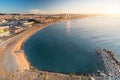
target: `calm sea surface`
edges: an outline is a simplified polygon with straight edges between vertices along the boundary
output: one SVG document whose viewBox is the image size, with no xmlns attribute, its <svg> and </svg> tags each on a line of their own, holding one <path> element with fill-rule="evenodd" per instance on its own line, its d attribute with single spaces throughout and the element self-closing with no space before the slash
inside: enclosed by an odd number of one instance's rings
<svg viewBox="0 0 120 80">
<path fill-rule="evenodd" d="M 39 31 L 30 37 L 24 44 L 24 49 L 27 57 L 31 64 L 31 65 L 40 70 L 53 72 L 68 73 L 75 73 L 79 74 L 84 73 L 90 73 L 95 72 L 98 70 L 102 70 L 101 62 L 95 54 L 94 49 L 97 48 L 105 48 L 113 51 L 120 60 L 120 17 L 93 17 L 91 18 L 85 18 L 83 19 L 60 22 L 52 25 L 50 25 Z"/>
</svg>

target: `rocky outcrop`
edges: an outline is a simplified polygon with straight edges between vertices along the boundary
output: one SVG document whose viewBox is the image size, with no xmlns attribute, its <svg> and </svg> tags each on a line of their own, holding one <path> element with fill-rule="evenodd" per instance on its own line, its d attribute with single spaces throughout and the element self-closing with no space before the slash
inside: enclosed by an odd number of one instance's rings
<svg viewBox="0 0 120 80">
<path fill-rule="evenodd" d="M 100 71 L 98 76 L 96 77 L 100 80 L 120 80 L 120 63 L 115 57 L 114 53 L 111 53 L 113 52 L 105 49 L 95 49 L 95 51 L 97 54 L 97 56 L 98 54 L 100 58 L 102 58 L 103 63 L 105 71 L 104 69 L 104 72 L 102 72 Z"/>
</svg>

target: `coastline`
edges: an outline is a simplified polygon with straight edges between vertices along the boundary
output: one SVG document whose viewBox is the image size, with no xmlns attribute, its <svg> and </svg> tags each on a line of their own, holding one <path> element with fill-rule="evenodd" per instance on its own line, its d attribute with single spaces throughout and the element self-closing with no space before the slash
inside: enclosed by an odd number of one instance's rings
<svg viewBox="0 0 120 80">
<path fill-rule="evenodd" d="M 24 72 L 26 70 L 30 70 L 31 66 L 29 62 L 26 57 L 25 53 L 24 52 L 20 53 L 19 53 L 16 55 L 15 51 L 20 50 L 21 50 L 21 48 L 24 43 L 29 37 L 33 35 L 38 31 L 48 26 L 49 25 L 54 24 L 54 22 L 52 23 L 40 25 L 37 25 L 39 26 L 29 31 L 27 34 L 23 35 L 23 37 L 19 40 L 15 46 L 12 51 L 15 56 L 17 62 L 21 69 L 20 68 L 20 72 Z"/>
<path fill-rule="evenodd" d="M 27 70 L 30 70 L 30 66 L 31 66 L 29 62 L 26 57 L 25 53 L 24 52 L 16 53 L 14 52 L 17 51 L 21 50 L 21 48 L 25 40 L 26 40 L 32 35 L 38 31 L 44 28 L 49 25 L 56 23 L 57 22 L 52 22 L 48 24 L 38 24 L 34 26 L 28 30 L 25 31 L 15 36 L 18 36 L 14 41 L 6 46 L 5 47 L 5 48 L 0 50 L 0 60 L 1 58 L 0 64 L 1 68 L 0 66 L 0 72 L 1 70 L 0 75 L 1 73 L 0 78 L 0 80 L 3 79 L 7 78 L 13 73 L 20 72 L 18 73 L 23 73 Z"/>
<path fill-rule="evenodd" d="M 104 69 L 104 71 L 99 71 L 98 74 L 99 72 L 99 76 L 97 76 L 98 78 L 98 80 L 120 80 L 120 63 L 116 58 L 114 53 L 113 52 L 106 49 L 95 49 L 95 51 L 100 58 L 100 60 L 101 58 L 103 63 Z"/>
<path fill-rule="evenodd" d="M 81 75 L 77 75 L 79 76 L 73 74 L 67 75 L 66 74 L 54 73 L 42 71 L 38 71 L 37 69 L 32 68 L 24 52 L 19 53 L 15 53 L 15 51 L 22 50 L 22 46 L 27 39 L 38 31 L 44 28 L 49 25 L 56 23 L 56 22 L 52 22 L 52 23 L 40 25 L 36 25 L 36 26 L 29 29 L 22 33 L 21 32 L 19 37 L 19 33 L 17 38 L 11 43 L 6 46 L 3 50 L 0 50 L 0 75 L 0 80 L 13 80 L 14 77 L 17 80 L 30 80 L 35 79 L 35 80 L 39 80 L 39 75 L 42 76 L 42 80 L 46 80 L 44 79 L 49 78 L 49 80 L 71 80 L 71 76 L 72 78 L 76 78 L 72 80 L 76 80 L 77 77 L 77 79 L 81 80 Z M 93 76 L 94 76 L 95 80 L 119 80 L 120 75 L 118 75 L 120 72 L 120 62 L 116 60 L 115 56 L 114 55 L 111 51 L 103 49 L 96 49 L 95 51 L 100 58 L 101 59 L 103 60 L 103 64 L 105 67 L 105 68 L 106 71 L 102 72 L 101 70 L 99 75 L 96 74 L 98 73 L 93 74 L 89 74 Z M 33 77 L 30 79 L 29 78 Z M 58 22 L 60 21 L 56 21 Z M 111 72 L 112 71 L 114 72 Z"/>
</svg>

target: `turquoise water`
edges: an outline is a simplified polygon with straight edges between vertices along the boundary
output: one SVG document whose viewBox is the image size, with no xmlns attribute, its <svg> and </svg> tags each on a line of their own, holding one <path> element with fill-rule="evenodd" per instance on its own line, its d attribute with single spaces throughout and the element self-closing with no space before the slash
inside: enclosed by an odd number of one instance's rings
<svg viewBox="0 0 120 80">
<path fill-rule="evenodd" d="M 45 71 L 55 72 L 64 73 L 75 73 L 79 74 L 84 73 L 92 73 L 97 71 L 98 70 L 102 70 L 101 62 L 99 58 L 95 55 L 94 49 L 97 48 L 105 48 L 111 50 L 116 53 L 117 57 L 120 58 L 120 50 L 119 52 L 120 44 L 120 36 L 119 38 L 120 32 L 120 17 L 91 17 L 93 18 L 88 18 L 76 20 L 66 21 L 61 22 L 51 25 L 50 25 L 39 31 L 29 38 L 24 44 L 24 49 L 27 57 L 31 64 L 31 65 L 40 70 Z"/>
</svg>

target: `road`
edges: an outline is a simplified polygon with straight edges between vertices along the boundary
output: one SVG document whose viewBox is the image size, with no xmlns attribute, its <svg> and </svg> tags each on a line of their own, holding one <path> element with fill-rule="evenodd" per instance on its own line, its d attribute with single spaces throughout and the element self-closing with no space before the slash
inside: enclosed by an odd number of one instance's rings
<svg viewBox="0 0 120 80">
<path fill-rule="evenodd" d="M 4 48 L 9 44 L 13 42 L 17 39 L 23 37 L 21 36 L 25 36 L 23 35 L 30 31 L 39 26 L 40 26 L 40 24 L 36 24 L 38 25 L 34 25 L 37 27 L 32 27 L 25 31 L 12 37 L 5 41 L 1 43 L 0 44 L 0 48 Z"/>
</svg>

